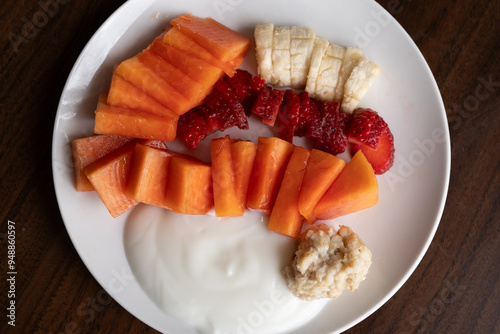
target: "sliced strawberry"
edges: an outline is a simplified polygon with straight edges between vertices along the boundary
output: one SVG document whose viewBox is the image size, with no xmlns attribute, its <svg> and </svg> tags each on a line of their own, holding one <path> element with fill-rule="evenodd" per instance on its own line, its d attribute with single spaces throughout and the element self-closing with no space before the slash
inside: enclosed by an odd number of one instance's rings
<svg viewBox="0 0 500 334">
<path fill-rule="evenodd" d="M 295 131 L 295 135 L 300 137 L 306 135 L 309 123 L 311 104 L 311 100 L 307 92 L 302 92 L 299 96 L 300 101 L 299 118 L 297 126 Z"/>
<path fill-rule="evenodd" d="M 273 126 L 277 117 L 281 103 L 282 103 L 285 92 L 280 90 L 274 89 L 269 86 L 264 86 L 261 90 L 252 108 L 252 112 L 262 117 L 264 124 L 271 126 Z"/>
<path fill-rule="evenodd" d="M 240 99 L 240 97 L 239 93 L 234 90 L 230 85 L 230 84 L 226 82 L 223 80 L 218 80 L 215 85 L 216 89 L 216 94 L 214 95 L 221 95 L 229 104 L 234 105 L 238 103 L 241 103 L 242 99 Z"/>
<path fill-rule="evenodd" d="M 300 100 L 298 94 L 294 91 L 288 88 L 285 93 L 280 109 L 278 116 L 280 123 L 280 138 L 284 139 L 292 143 L 295 130 L 297 126 L 300 114 Z"/>
<path fill-rule="evenodd" d="M 336 155 L 344 152 L 347 146 L 349 129 L 351 121 L 351 114 L 340 112 L 338 106 L 335 106 L 336 102 L 323 102 L 321 110 L 321 121 L 322 133 L 321 137 L 316 140 L 316 148 L 327 152 Z"/>
<path fill-rule="evenodd" d="M 246 92 L 246 95 L 242 103 L 246 113 L 248 116 L 252 111 L 252 107 L 254 104 L 263 87 L 265 87 L 265 80 L 257 76 L 253 76 L 248 85 Z"/>
<path fill-rule="evenodd" d="M 323 134 L 322 115 L 326 113 L 322 111 L 322 106 L 324 103 L 314 99 L 310 99 L 310 105 L 309 118 L 306 131 L 305 136 L 312 138 L 321 138 Z M 334 106 L 333 107 L 332 113 L 338 112 L 338 104 L 336 110 Z"/>
<path fill-rule="evenodd" d="M 228 83 L 238 97 L 239 102 L 243 102 L 247 94 L 249 87 L 250 81 L 252 80 L 252 76 L 248 71 L 238 69 L 233 77 L 225 76 L 224 81 Z"/>
<path fill-rule="evenodd" d="M 183 140 L 187 147 L 192 150 L 206 137 L 207 133 L 207 120 L 206 116 L 202 110 L 198 107 L 191 110 L 185 114 L 180 117 L 178 123 L 178 128 L 177 132 L 179 137 Z"/>
<path fill-rule="evenodd" d="M 376 150 L 368 144 L 354 144 L 350 153 L 355 154 L 360 148 L 372 166 L 374 170 L 375 174 L 382 174 L 391 168 L 394 162 L 394 156 L 395 152 L 393 135 L 387 126 L 380 135 Z"/>
<path fill-rule="evenodd" d="M 376 112 L 371 109 L 365 108 L 358 108 L 353 113 L 353 119 L 349 135 L 349 142 L 355 144 L 364 144 L 376 149 L 382 132 L 387 126 L 384 120 Z"/>
<path fill-rule="evenodd" d="M 218 129 L 210 127 L 209 130 L 218 130 L 223 131 L 228 128 L 233 126 L 237 126 L 241 129 L 248 129 L 248 122 L 243 107 L 240 102 L 233 103 L 226 98 L 225 96 L 217 94 L 208 100 L 204 105 L 208 111 L 209 124 L 218 124 Z"/>
</svg>

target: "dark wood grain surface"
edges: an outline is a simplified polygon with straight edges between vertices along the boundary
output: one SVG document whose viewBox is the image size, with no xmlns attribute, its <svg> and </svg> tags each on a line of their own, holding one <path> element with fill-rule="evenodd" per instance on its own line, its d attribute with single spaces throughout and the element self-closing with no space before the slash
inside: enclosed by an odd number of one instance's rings
<svg viewBox="0 0 500 334">
<path fill-rule="evenodd" d="M 1 204 L 0 237 L 0 333 L 41 333 L 151 333 L 155 332 L 107 296 L 80 259 L 67 234 L 57 206 L 52 179 L 51 154 L 51 137 L 59 97 L 72 66 L 88 40 L 105 20 L 124 1 L 75 1 L 63 0 L 20 1 L 7 0 L 0 3 L 0 110 L 1 145 L 0 154 L 0 194 Z M 447 111 L 452 143 L 452 166 L 449 192 L 443 216 L 434 239 L 421 263 L 406 283 L 385 305 L 346 333 L 500 333 L 500 217 L 498 209 L 500 196 L 499 170 L 500 110 L 500 2 L 496 0 L 475 1 L 427 0 L 383 0 L 378 2 L 389 11 L 411 36 L 427 60 L 439 86 Z M 7 235 L 9 220 L 16 223 L 16 327 L 8 326 Z"/>
</svg>

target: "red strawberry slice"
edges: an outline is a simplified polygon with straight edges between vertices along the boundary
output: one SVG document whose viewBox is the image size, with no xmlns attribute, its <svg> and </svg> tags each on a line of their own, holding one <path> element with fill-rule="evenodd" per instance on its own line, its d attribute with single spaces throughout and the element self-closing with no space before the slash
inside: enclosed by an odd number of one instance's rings
<svg viewBox="0 0 500 334">
<path fill-rule="evenodd" d="M 179 118 L 178 125 L 178 130 L 177 130 L 179 138 L 181 138 L 190 150 L 194 149 L 207 135 L 207 120 L 206 116 L 202 110 L 198 107 L 191 110 L 187 113 L 183 115 Z"/>
<path fill-rule="evenodd" d="M 295 130 L 297 126 L 300 114 L 300 100 L 298 95 L 295 91 L 288 89 L 285 93 L 278 115 L 280 122 L 280 129 L 279 133 L 281 138 L 290 142 L 293 143 L 293 138 Z"/>
<path fill-rule="evenodd" d="M 321 106 L 321 123 L 322 133 L 321 137 L 316 140 L 316 148 L 327 152 L 336 155 L 344 152 L 346 148 L 348 140 L 348 136 L 351 120 L 351 114 L 340 112 L 338 104 L 334 102 L 323 102 Z"/>
<path fill-rule="evenodd" d="M 250 114 L 252 110 L 252 106 L 253 106 L 258 96 L 265 85 L 265 80 L 257 76 L 253 76 L 248 85 L 246 92 L 246 95 L 242 103 L 246 113 L 248 115 Z"/>
<path fill-rule="evenodd" d="M 301 137 L 306 135 L 309 123 L 310 118 L 311 104 L 311 100 L 307 92 L 302 92 L 299 96 L 300 101 L 299 118 L 297 126 L 295 130 L 295 135 Z"/>
<path fill-rule="evenodd" d="M 274 89 L 269 86 L 264 86 L 261 90 L 252 108 L 252 112 L 262 117 L 263 119 L 263 123 L 270 126 L 274 125 L 279 109 L 284 97 L 285 92 L 280 90 Z"/>
<path fill-rule="evenodd" d="M 356 144 L 364 144 L 376 149 L 382 132 L 387 126 L 384 120 L 376 112 L 371 109 L 365 108 L 358 108 L 353 113 L 353 118 L 349 135 L 349 142 Z"/>
<path fill-rule="evenodd" d="M 215 95 L 205 103 L 206 110 L 208 110 L 209 124 L 215 124 L 214 118 L 218 124 L 218 129 L 212 128 L 208 130 L 219 130 L 223 131 L 228 128 L 233 126 L 237 126 L 241 129 L 248 129 L 248 122 L 243 107 L 240 102 L 233 103 L 227 99 L 225 95 Z"/>
<path fill-rule="evenodd" d="M 252 75 L 247 71 L 238 69 L 233 77 L 226 76 L 224 79 L 225 82 L 228 83 L 238 97 L 238 102 L 243 102 L 247 94 L 249 87 L 250 82 L 252 79 Z"/>
<path fill-rule="evenodd" d="M 381 133 L 376 149 L 369 145 L 364 143 L 360 144 L 356 144 L 352 146 L 351 154 L 355 154 L 360 148 L 365 156 L 372 166 L 374 170 L 375 174 L 383 174 L 393 166 L 395 152 L 393 135 L 387 126 Z"/>
</svg>

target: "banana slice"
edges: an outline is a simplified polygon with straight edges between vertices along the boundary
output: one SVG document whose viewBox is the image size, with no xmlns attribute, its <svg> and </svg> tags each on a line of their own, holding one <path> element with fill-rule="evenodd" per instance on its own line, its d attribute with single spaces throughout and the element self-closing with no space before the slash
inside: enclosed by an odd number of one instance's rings
<svg viewBox="0 0 500 334">
<path fill-rule="evenodd" d="M 256 55 L 258 67 L 258 73 L 260 77 L 269 82 L 272 83 L 273 71 L 272 53 L 273 49 L 273 38 L 274 24 L 270 23 L 260 23 L 256 25 L 254 32 Z"/>
<path fill-rule="evenodd" d="M 316 84 L 320 69 L 323 56 L 330 44 L 328 40 L 323 38 L 317 37 L 315 40 L 313 49 L 311 55 L 309 70 L 307 77 L 306 86 L 305 91 L 308 92 L 311 97 L 316 98 Z"/>
<path fill-rule="evenodd" d="M 291 61 L 290 57 L 291 39 L 291 26 L 275 26 L 273 34 L 272 56 L 273 74 L 270 82 L 279 86 L 291 86 Z"/>
<path fill-rule="evenodd" d="M 358 65 L 354 67 L 344 86 L 344 92 L 341 107 L 342 111 L 350 113 L 356 108 L 360 101 L 366 94 L 376 78 L 380 73 L 380 67 L 365 58 L 366 59 L 361 60 Z"/>
<path fill-rule="evenodd" d="M 293 88 L 300 89 L 305 87 L 310 64 L 311 56 L 316 37 L 316 31 L 312 28 L 300 26 L 291 26 L 291 46 L 290 50 L 291 70 L 291 87 Z"/>
<path fill-rule="evenodd" d="M 315 94 L 318 99 L 325 101 L 333 101 L 335 96 L 335 91 L 339 78 L 339 73 L 342 66 L 345 50 L 346 49 L 336 44 L 330 43 L 322 59 L 316 84 Z"/>
<path fill-rule="evenodd" d="M 348 79 L 354 67 L 358 65 L 360 61 L 365 58 L 361 50 L 357 46 L 356 48 L 352 47 L 347 47 L 345 51 L 344 57 L 342 62 L 342 66 L 340 70 L 337 85 L 335 89 L 334 100 L 339 102 L 342 100 L 344 93 L 344 84 Z"/>
</svg>

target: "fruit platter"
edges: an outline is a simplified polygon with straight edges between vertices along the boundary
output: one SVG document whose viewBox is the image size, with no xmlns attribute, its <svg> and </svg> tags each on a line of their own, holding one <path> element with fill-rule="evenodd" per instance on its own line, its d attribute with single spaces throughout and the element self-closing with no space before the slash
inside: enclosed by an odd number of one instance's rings
<svg viewBox="0 0 500 334">
<path fill-rule="evenodd" d="M 445 201 L 449 178 L 450 148 L 446 117 L 439 91 L 423 56 L 395 20 L 375 3 L 368 1 L 342 1 L 313 5 L 254 2 L 205 2 L 192 0 L 181 3 L 129 1 L 116 11 L 86 45 L 70 74 L 58 107 L 53 138 L 53 175 L 59 207 L 70 238 L 92 275 L 117 302 L 146 324 L 164 333 L 339 333 L 367 317 L 389 299 L 409 277 L 425 253 L 438 226 Z M 322 250 L 325 242 L 333 249 Z M 360 46 L 359 32 L 365 32 Z"/>
</svg>

